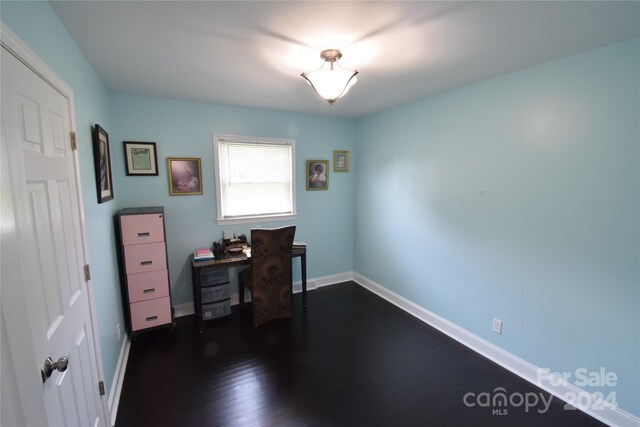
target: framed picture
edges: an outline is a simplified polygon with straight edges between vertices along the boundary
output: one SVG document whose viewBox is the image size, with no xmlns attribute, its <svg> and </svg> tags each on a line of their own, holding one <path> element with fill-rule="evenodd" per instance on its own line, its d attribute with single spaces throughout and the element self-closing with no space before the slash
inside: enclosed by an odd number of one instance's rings
<svg viewBox="0 0 640 427">
<path fill-rule="evenodd" d="M 306 190 L 328 190 L 329 161 L 327 160 L 306 160 Z"/>
<path fill-rule="evenodd" d="M 199 195 L 203 193 L 202 188 L 201 158 L 167 158 L 169 187 L 170 195 Z"/>
<path fill-rule="evenodd" d="M 111 169 L 111 165 L 108 134 L 103 128 L 96 124 L 93 131 L 93 140 L 94 162 L 96 181 L 98 203 L 100 204 L 113 199 L 113 189 Z"/>
<path fill-rule="evenodd" d="M 337 151 L 333 151 L 333 172 L 349 172 L 349 162 L 350 160 L 349 155 L 349 151 L 339 151 L 335 150 Z"/>
<path fill-rule="evenodd" d="M 138 175 L 148 175 L 157 176 L 158 173 L 156 147 L 156 143 L 152 142 L 145 142 L 123 141 L 124 151 L 125 155 L 126 173 L 127 176 Z"/>
</svg>

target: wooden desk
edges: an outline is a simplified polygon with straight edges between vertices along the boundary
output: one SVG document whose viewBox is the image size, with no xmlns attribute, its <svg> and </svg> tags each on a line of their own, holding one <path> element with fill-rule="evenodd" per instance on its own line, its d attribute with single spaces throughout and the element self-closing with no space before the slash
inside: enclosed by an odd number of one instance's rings
<svg viewBox="0 0 640 427">
<path fill-rule="evenodd" d="M 225 270 L 234 267 L 246 266 L 250 265 L 250 258 L 242 254 L 243 255 L 232 256 L 221 259 L 217 259 L 208 261 L 195 261 L 191 258 L 194 305 L 194 309 L 196 316 L 199 330 L 203 332 L 203 324 L 207 319 L 203 319 L 202 306 L 202 288 L 207 286 L 202 286 L 201 279 L 202 275 L 213 270 Z M 307 294 L 306 259 L 306 248 L 293 247 L 292 258 L 297 257 L 301 257 L 301 270 L 303 302 L 303 308 L 306 309 L 307 305 Z M 240 295 L 240 303 L 244 302 L 244 295 Z M 222 317 L 227 314 L 222 315 L 214 318 Z"/>
</svg>

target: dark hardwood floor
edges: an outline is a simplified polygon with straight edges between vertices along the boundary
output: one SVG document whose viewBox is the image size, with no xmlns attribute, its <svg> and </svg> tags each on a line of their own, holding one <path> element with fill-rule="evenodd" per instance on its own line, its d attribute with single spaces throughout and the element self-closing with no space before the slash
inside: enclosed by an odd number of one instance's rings
<svg viewBox="0 0 640 427">
<path fill-rule="evenodd" d="M 546 412 L 543 402 L 527 410 L 524 405 L 478 406 L 477 396 L 485 391 L 493 398 L 502 386 L 508 397 L 517 394 L 549 398 L 548 394 L 479 355 L 354 283 L 350 282 L 309 292 L 307 312 L 303 313 L 300 293 L 294 296 L 294 319 L 273 321 L 259 328 L 252 327 L 250 309 L 243 311 L 234 306 L 232 318 L 207 325 L 204 333 L 199 333 L 193 316 L 179 318 L 175 331 L 161 330 L 141 335 L 132 342 L 117 418 L 117 426 L 471 426 L 592 426 L 603 425 L 578 410 L 565 410 L 563 402 L 554 398 Z"/>
</svg>

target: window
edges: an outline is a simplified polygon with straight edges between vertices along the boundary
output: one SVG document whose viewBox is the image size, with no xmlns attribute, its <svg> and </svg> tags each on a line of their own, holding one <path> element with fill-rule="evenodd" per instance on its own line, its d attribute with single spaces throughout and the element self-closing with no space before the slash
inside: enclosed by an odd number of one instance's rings
<svg viewBox="0 0 640 427">
<path fill-rule="evenodd" d="M 214 159 L 216 175 L 217 224 L 233 224 L 275 220 L 285 220 L 295 218 L 296 214 L 295 185 L 295 139 L 281 139 L 227 136 L 214 136 Z"/>
</svg>

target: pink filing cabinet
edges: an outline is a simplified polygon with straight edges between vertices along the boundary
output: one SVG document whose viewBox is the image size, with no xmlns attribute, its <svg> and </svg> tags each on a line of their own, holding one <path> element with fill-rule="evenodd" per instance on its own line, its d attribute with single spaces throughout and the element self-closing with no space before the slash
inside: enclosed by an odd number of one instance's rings
<svg viewBox="0 0 640 427">
<path fill-rule="evenodd" d="M 117 239 L 119 244 L 122 294 L 128 333 L 133 336 L 142 332 L 161 327 L 171 327 L 175 326 L 171 298 L 165 236 L 164 211 L 162 207 L 151 207 L 147 208 L 132 208 L 122 209 L 116 216 Z"/>
</svg>

